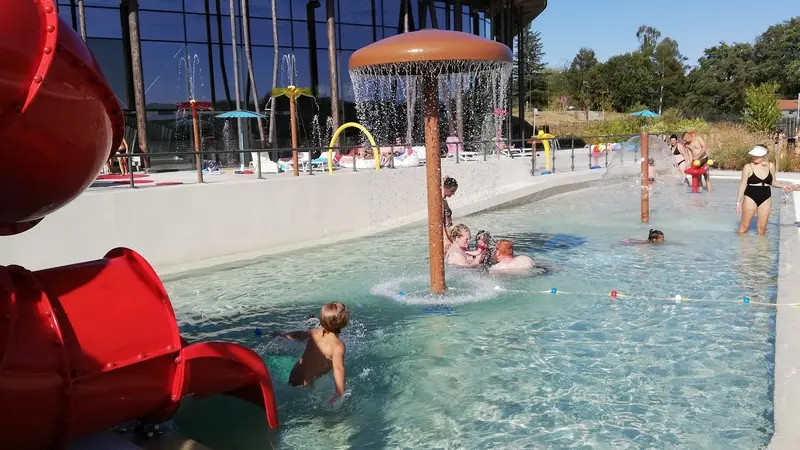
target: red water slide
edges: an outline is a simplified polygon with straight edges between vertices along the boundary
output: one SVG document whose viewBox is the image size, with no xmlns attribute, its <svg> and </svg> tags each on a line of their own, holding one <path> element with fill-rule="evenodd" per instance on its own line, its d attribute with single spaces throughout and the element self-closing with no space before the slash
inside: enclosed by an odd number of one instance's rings
<svg viewBox="0 0 800 450">
<path fill-rule="evenodd" d="M 188 345 L 180 336 L 171 303 L 159 278 L 148 263 L 131 249 L 115 249 L 99 260 L 33 272 L 17 266 L 0 267 L 0 449 L 47 449 L 64 447 L 70 440 L 136 419 L 157 423 L 171 417 L 184 395 L 206 396 L 226 392 L 264 407 L 269 427 L 278 428 L 278 418 L 270 376 L 262 359 L 250 350 L 232 343 L 207 342 Z M 94 57 L 77 34 L 60 19 L 51 0 L 0 0 L 0 199 L 0 236 L 21 233 L 38 224 L 45 216 L 73 200 L 90 185 L 113 150 L 118 147 L 124 128 L 121 110 Z"/>
</svg>

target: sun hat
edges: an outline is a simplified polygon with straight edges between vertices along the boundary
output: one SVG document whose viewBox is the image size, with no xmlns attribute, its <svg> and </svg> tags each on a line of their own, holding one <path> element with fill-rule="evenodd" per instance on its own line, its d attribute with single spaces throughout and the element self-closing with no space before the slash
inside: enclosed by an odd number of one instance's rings
<svg viewBox="0 0 800 450">
<path fill-rule="evenodd" d="M 767 155 L 768 151 L 767 149 L 762 146 L 755 146 L 748 154 L 754 157 L 763 157 Z"/>
</svg>

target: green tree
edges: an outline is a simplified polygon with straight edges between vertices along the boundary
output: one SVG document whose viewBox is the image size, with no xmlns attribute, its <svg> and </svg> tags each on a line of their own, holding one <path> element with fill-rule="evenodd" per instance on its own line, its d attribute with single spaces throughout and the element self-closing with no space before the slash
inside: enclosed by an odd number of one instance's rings
<svg viewBox="0 0 800 450">
<path fill-rule="evenodd" d="M 661 37 L 661 32 L 652 26 L 645 25 L 641 25 L 637 30 L 636 36 L 639 43 L 639 52 L 648 57 L 649 58 L 653 57 L 655 49 L 658 44 Z"/>
<path fill-rule="evenodd" d="M 708 115 L 720 113 L 727 114 L 738 114 L 744 107 L 744 92 L 746 87 L 753 83 L 753 74 L 755 66 L 753 56 L 753 48 L 750 44 L 744 43 L 730 45 L 725 43 L 704 50 L 704 54 L 699 60 L 699 65 L 687 75 L 687 86 L 688 90 L 684 106 L 696 114 L 703 115 Z"/>
<path fill-rule="evenodd" d="M 676 40 L 666 37 L 654 47 L 653 62 L 654 72 L 658 82 L 658 112 L 661 113 L 664 108 L 675 107 L 681 103 L 685 94 L 685 81 L 686 67 L 685 63 L 686 59 L 680 52 Z"/>
<path fill-rule="evenodd" d="M 753 57 L 757 63 L 755 67 L 755 77 L 758 82 L 775 82 L 779 84 L 778 94 L 785 98 L 794 98 L 800 91 L 800 17 L 795 17 L 784 22 L 771 26 L 761 35 L 757 39 L 753 48 Z"/>
<path fill-rule="evenodd" d="M 656 78 L 651 68 L 649 59 L 639 51 L 611 57 L 601 68 L 599 76 L 607 89 L 611 91 L 613 108 L 618 111 L 626 111 L 635 104 L 650 105 L 653 95 Z"/>
<path fill-rule="evenodd" d="M 569 79 L 568 70 L 565 66 L 564 68 L 545 68 L 543 72 L 546 82 L 548 104 L 546 105 L 551 109 L 559 109 L 563 107 L 560 100 L 563 96 L 569 98 L 570 92 L 570 84 Z"/>
<path fill-rule="evenodd" d="M 588 118 L 588 109 L 592 104 L 592 81 L 596 79 L 597 71 L 591 71 L 599 64 L 594 50 L 587 48 L 581 48 L 573 59 L 569 67 L 568 74 L 570 98 L 570 103 L 581 106 L 585 110 Z"/>
<path fill-rule="evenodd" d="M 548 103 L 547 81 L 545 70 L 546 66 L 543 61 L 544 53 L 539 31 L 533 31 L 533 27 L 527 27 L 523 32 L 522 41 L 524 42 L 521 49 L 519 45 L 519 39 L 515 38 L 515 53 L 514 68 L 512 74 L 512 93 L 516 96 L 518 91 L 519 85 L 518 81 L 519 77 L 519 56 L 522 55 L 524 59 L 524 72 L 522 76 L 525 92 L 525 101 L 535 107 L 542 107 Z"/>
<path fill-rule="evenodd" d="M 775 130 L 777 121 L 781 116 L 781 112 L 777 105 L 777 92 L 780 86 L 776 83 L 764 83 L 747 87 L 745 91 L 745 108 L 743 114 L 747 126 L 754 132 L 769 133 Z"/>
</svg>

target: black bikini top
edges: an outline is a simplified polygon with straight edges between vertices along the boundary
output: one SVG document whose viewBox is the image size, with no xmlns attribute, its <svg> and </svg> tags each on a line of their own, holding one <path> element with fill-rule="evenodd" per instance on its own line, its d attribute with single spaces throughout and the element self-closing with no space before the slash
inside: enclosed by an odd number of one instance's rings
<svg viewBox="0 0 800 450">
<path fill-rule="evenodd" d="M 771 172 L 763 179 L 759 178 L 754 172 L 748 177 L 747 184 L 750 185 L 755 185 L 768 186 L 772 184 L 773 178 Z"/>
</svg>

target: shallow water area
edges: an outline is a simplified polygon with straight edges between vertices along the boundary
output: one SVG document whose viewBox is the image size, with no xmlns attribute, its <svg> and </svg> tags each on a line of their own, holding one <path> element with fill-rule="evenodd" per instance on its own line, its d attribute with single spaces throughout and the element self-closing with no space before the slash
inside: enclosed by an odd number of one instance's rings
<svg viewBox="0 0 800 450">
<path fill-rule="evenodd" d="M 772 435 L 772 391 L 775 308 L 757 304 L 775 301 L 777 280 L 778 216 L 783 206 L 780 194 L 774 195 L 773 214 L 767 237 L 736 234 L 735 183 L 716 182 L 712 193 L 690 194 L 672 187 L 653 190 L 650 225 L 639 224 L 639 190 L 631 183 L 610 183 L 526 205 L 459 218 L 473 230 L 488 229 L 496 239 L 511 238 L 517 251 L 548 262 L 559 269 L 548 276 L 508 277 L 448 270 L 449 293 L 442 297 L 428 295 L 426 227 L 408 228 L 348 243 L 279 256 L 247 266 L 194 275 L 167 283 L 183 333 L 187 338 L 235 340 L 255 349 L 269 361 L 300 354 L 303 347 L 267 337 L 271 331 L 303 329 L 316 323 L 306 318 L 330 300 L 341 300 L 350 307 L 352 322 L 345 332 L 348 398 L 336 406 L 326 404 L 334 385 L 327 375 L 312 389 L 295 389 L 275 384 L 281 422 L 279 448 L 445 448 L 748 449 L 764 447 Z M 261 433 L 238 432 L 219 440 L 232 448 L 260 448 Z M 621 239 L 646 239 L 648 228 L 659 228 L 667 237 L 664 245 L 620 246 Z"/>
</svg>

